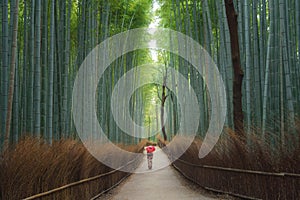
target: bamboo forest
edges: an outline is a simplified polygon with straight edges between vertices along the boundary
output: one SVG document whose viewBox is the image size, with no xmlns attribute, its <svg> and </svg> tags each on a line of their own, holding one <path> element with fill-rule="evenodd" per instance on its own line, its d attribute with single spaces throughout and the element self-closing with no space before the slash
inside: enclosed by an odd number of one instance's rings
<svg viewBox="0 0 300 200">
<path fill-rule="evenodd" d="M 114 199 L 118 200 L 133 199 L 269 199 L 300 200 L 300 0 L 43 0 L 0 0 L 0 200 L 31 199 Z"/>
</svg>

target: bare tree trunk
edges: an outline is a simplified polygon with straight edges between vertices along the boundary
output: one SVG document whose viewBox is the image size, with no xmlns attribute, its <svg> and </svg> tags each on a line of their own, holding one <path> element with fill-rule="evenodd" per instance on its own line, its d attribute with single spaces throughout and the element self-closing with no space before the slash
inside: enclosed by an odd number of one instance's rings
<svg viewBox="0 0 300 200">
<path fill-rule="evenodd" d="M 13 29 L 13 33 L 12 46 L 11 50 L 12 52 L 11 56 L 10 69 L 10 80 L 9 84 L 8 103 L 8 108 L 6 118 L 6 127 L 5 131 L 6 131 L 5 135 L 4 146 L 4 152 L 8 147 L 9 145 L 10 129 L 11 124 L 12 108 L 13 101 L 14 87 L 15 72 L 16 60 L 17 38 L 18 26 L 18 16 L 19 4 L 19 0 L 16 0 L 15 5 L 14 14 Z"/>
<path fill-rule="evenodd" d="M 166 84 L 167 74 L 166 74 L 163 79 L 162 93 L 161 104 L 161 121 L 162 131 L 164 139 L 165 142 L 167 139 L 166 130 L 165 132 L 164 117 L 164 107 L 167 96 L 166 93 L 165 89 L 166 91 Z"/>
<path fill-rule="evenodd" d="M 242 108 L 242 81 L 244 74 L 242 68 L 241 69 L 240 53 L 238 37 L 238 31 L 237 14 L 235 11 L 234 7 L 233 0 L 224 0 L 225 2 L 227 19 L 230 33 L 231 44 L 232 60 L 234 72 L 233 91 L 233 103 L 234 109 L 233 107 L 234 119 L 234 127 L 236 132 L 238 133 L 242 140 L 246 139 L 245 138 L 244 131 L 244 118 Z"/>
</svg>

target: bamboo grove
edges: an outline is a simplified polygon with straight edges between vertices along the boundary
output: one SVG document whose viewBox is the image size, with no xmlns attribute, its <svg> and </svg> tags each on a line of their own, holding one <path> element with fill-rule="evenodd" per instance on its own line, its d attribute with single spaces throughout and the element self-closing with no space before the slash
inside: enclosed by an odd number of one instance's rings
<svg viewBox="0 0 300 200">
<path fill-rule="evenodd" d="M 6 1 L 1 1 L 1 56 L 1 144 L 3 144 L 5 136 L 6 116 L 8 112 L 12 112 L 11 123 L 11 129 L 9 139 L 9 143 L 15 143 L 21 138 L 25 136 L 41 137 L 50 143 L 61 138 L 77 138 L 71 115 L 71 97 L 73 84 L 76 73 L 86 55 L 98 44 L 110 36 L 129 29 L 145 26 L 149 23 L 151 2 L 146 0 L 136 1 L 92 0 L 74 1 L 68 0 L 64 1 L 50 0 L 21 0 L 18 7 L 19 11 L 15 13 L 17 5 L 16 0 Z M 132 53 L 120 58 L 115 64 L 116 70 L 113 65 L 100 82 L 99 102 L 101 102 L 99 113 L 100 121 L 107 131 L 112 128 L 112 117 L 108 110 L 110 109 L 109 98 L 114 82 L 120 74 L 122 70 L 129 70 L 136 63 L 144 59 L 137 59 L 136 53 Z M 8 96 L 10 65 L 12 54 L 12 35 L 14 18 L 18 18 L 18 33 L 15 68 L 14 87 L 12 110 L 8 110 Z"/>
<path fill-rule="evenodd" d="M 297 148 L 299 144 L 299 136 L 295 131 L 295 122 L 298 118 L 299 112 L 299 71 L 300 8 L 299 1 L 274 0 L 270 1 L 250 0 L 233 0 L 237 15 L 238 25 L 238 34 L 241 64 L 244 76 L 242 87 L 242 106 L 244 117 L 244 128 L 246 135 L 255 134 L 269 142 L 272 146 L 289 145 Z M 160 13 L 162 17 L 161 23 L 163 27 L 168 27 L 187 34 L 202 45 L 210 54 L 218 66 L 226 87 L 228 110 L 226 122 L 226 127 L 234 128 L 233 103 L 234 94 L 233 89 L 233 66 L 231 58 L 231 44 L 229 30 L 226 16 L 225 1 L 219 0 L 188 1 L 172 0 L 160 2 L 162 6 Z M 190 79 L 193 87 L 198 93 L 199 102 L 201 109 L 200 127 L 199 134 L 203 136 L 207 128 L 207 122 L 209 118 L 209 95 L 202 78 L 181 58 L 171 55 L 169 61 L 173 66 Z"/>
<path fill-rule="evenodd" d="M 100 42 L 113 35 L 133 28 L 148 27 L 154 14 L 160 17 L 160 27 L 170 28 L 188 35 L 201 44 L 209 53 L 216 63 L 224 81 L 227 95 L 227 110 L 226 127 L 234 128 L 233 103 L 233 71 L 230 46 L 230 38 L 224 0 L 159 0 L 155 1 L 145 0 L 82 0 L 78 1 L 60 0 L 1 0 L 1 9 L 0 55 L 1 61 L 0 79 L 1 85 L 0 107 L 1 111 L 1 143 L 4 143 L 7 118 L 7 113 L 11 112 L 11 125 L 9 139 L 10 143 L 15 143 L 22 137 L 29 135 L 41 137 L 50 142 L 65 137 L 77 138 L 72 119 L 71 98 L 73 84 L 76 73 L 86 55 Z M 298 0 L 233 0 L 238 18 L 238 34 L 241 64 L 244 74 L 242 89 L 242 105 L 244 117 L 244 128 L 246 135 L 254 133 L 276 146 L 288 144 L 296 147 L 299 143 L 299 137 L 295 131 L 295 124 L 298 119 L 300 95 L 300 53 L 300 4 Z M 113 141 L 133 142 L 116 125 L 110 111 L 110 103 L 112 90 L 118 79 L 127 71 L 137 66 L 152 61 L 149 51 L 138 50 L 127 54 L 117 59 L 105 73 L 98 86 L 98 118 L 104 130 Z M 202 78 L 188 63 L 178 56 L 165 52 L 159 52 L 159 61 L 177 70 L 187 78 L 196 92 L 200 109 L 200 124 L 198 135 L 204 136 L 210 118 L 210 103 L 209 94 Z M 137 91 L 131 101 L 131 115 L 138 124 L 152 123 L 158 125 L 158 111 L 151 111 L 157 114 L 155 120 L 147 119 L 150 108 L 147 103 L 156 95 L 156 103 L 160 104 L 158 96 L 162 93 L 162 89 L 153 84 Z M 174 135 L 179 125 L 178 107 L 174 93 L 167 91 L 166 106 L 169 118 L 166 128 L 168 136 Z M 161 6 L 156 13 L 150 12 L 154 1 Z M 9 86 L 14 88 L 13 99 L 9 103 Z M 10 81 L 11 66 L 14 66 L 14 82 Z M 15 51 L 13 33 L 17 30 L 17 38 Z M 8 109 L 11 102 L 12 109 Z"/>
</svg>

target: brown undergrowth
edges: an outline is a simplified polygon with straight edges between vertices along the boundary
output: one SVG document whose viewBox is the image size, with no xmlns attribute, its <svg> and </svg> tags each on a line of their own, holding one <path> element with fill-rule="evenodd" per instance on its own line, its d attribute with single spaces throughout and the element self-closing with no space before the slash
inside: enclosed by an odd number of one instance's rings
<svg viewBox="0 0 300 200">
<path fill-rule="evenodd" d="M 15 147 L 2 154 L 0 164 L 0 199 L 7 200 L 21 199 L 27 197 L 40 193 L 83 179 L 106 173 L 113 170 L 101 163 L 92 156 L 80 142 L 68 139 L 55 142 L 51 145 L 43 143 L 39 140 L 32 138 L 26 138 L 18 143 Z M 125 177 L 128 173 L 120 171 L 108 176 L 75 186 L 40 199 L 89 199 L 104 190 L 110 187 Z M 116 152 L 104 144 L 103 147 L 99 148 L 100 153 L 108 154 L 107 159 L 111 159 L 117 164 L 121 165 L 136 158 L 134 156 L 124 155 Z M 130 146 L 118 145 L 127 151 L 134 152 L 142 152 L 146 141 L 144 141 L 139 144 Z M 130 167 L 134 168 L 139 164 L 140 160 L 138 158 Z"/>
<path fill-rule="evenodd" d="M 202 139 L 196 138 L 188 149 L 178 160 L 173 163 L 181 172 L 200 185 L 204 187 L 211 188 L 231 193 L 240 194 L 246 196 L 264 199 L 300 199 L 300 176 L 280 175 L 271 175 L 274 173 L 291 173 L 300 174 L 300 149 L 296 142 L 291 142 L 284 145 L 275 145 L 267 139 L 263 141 L 255 135 L 248 136 L 247 144 L 243 143 L 232 129 L 225 129 L 222 134 L 218 142 L 207 156 L 201 159 L 198 156 L 200 147 L 202 146 Z M 181 142 L 177 138 L 177 144 L 172 144 L 168 149 L 171 155 L 180 149 Z M 256 171 L 269 172 L 265 174 L 240 172 L 236 171 L 232 171 L 228 168 Z M 286 141 L 294 141 L 296 139 L 286 138 Z M 297 135 L 300 134 L 299 126 L 297 126 Z M 209 166 L 217 166 L 221 168 L 212 168 Z"/>
</svg>

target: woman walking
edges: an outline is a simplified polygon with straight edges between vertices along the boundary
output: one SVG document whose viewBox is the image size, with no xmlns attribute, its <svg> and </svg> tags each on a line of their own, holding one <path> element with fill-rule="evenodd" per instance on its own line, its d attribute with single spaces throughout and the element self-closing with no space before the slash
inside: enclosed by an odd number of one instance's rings
<svg viewBox="0 0 300 200">
<path fill-rule="evenodd" d="M 148 169 L 152 169 L 152 165 L 153 153 L 155 151 L 155 147 L 153 146 L 148 146 L 145 148 L 147 152 L 148 167 Z"/>
</svg>

